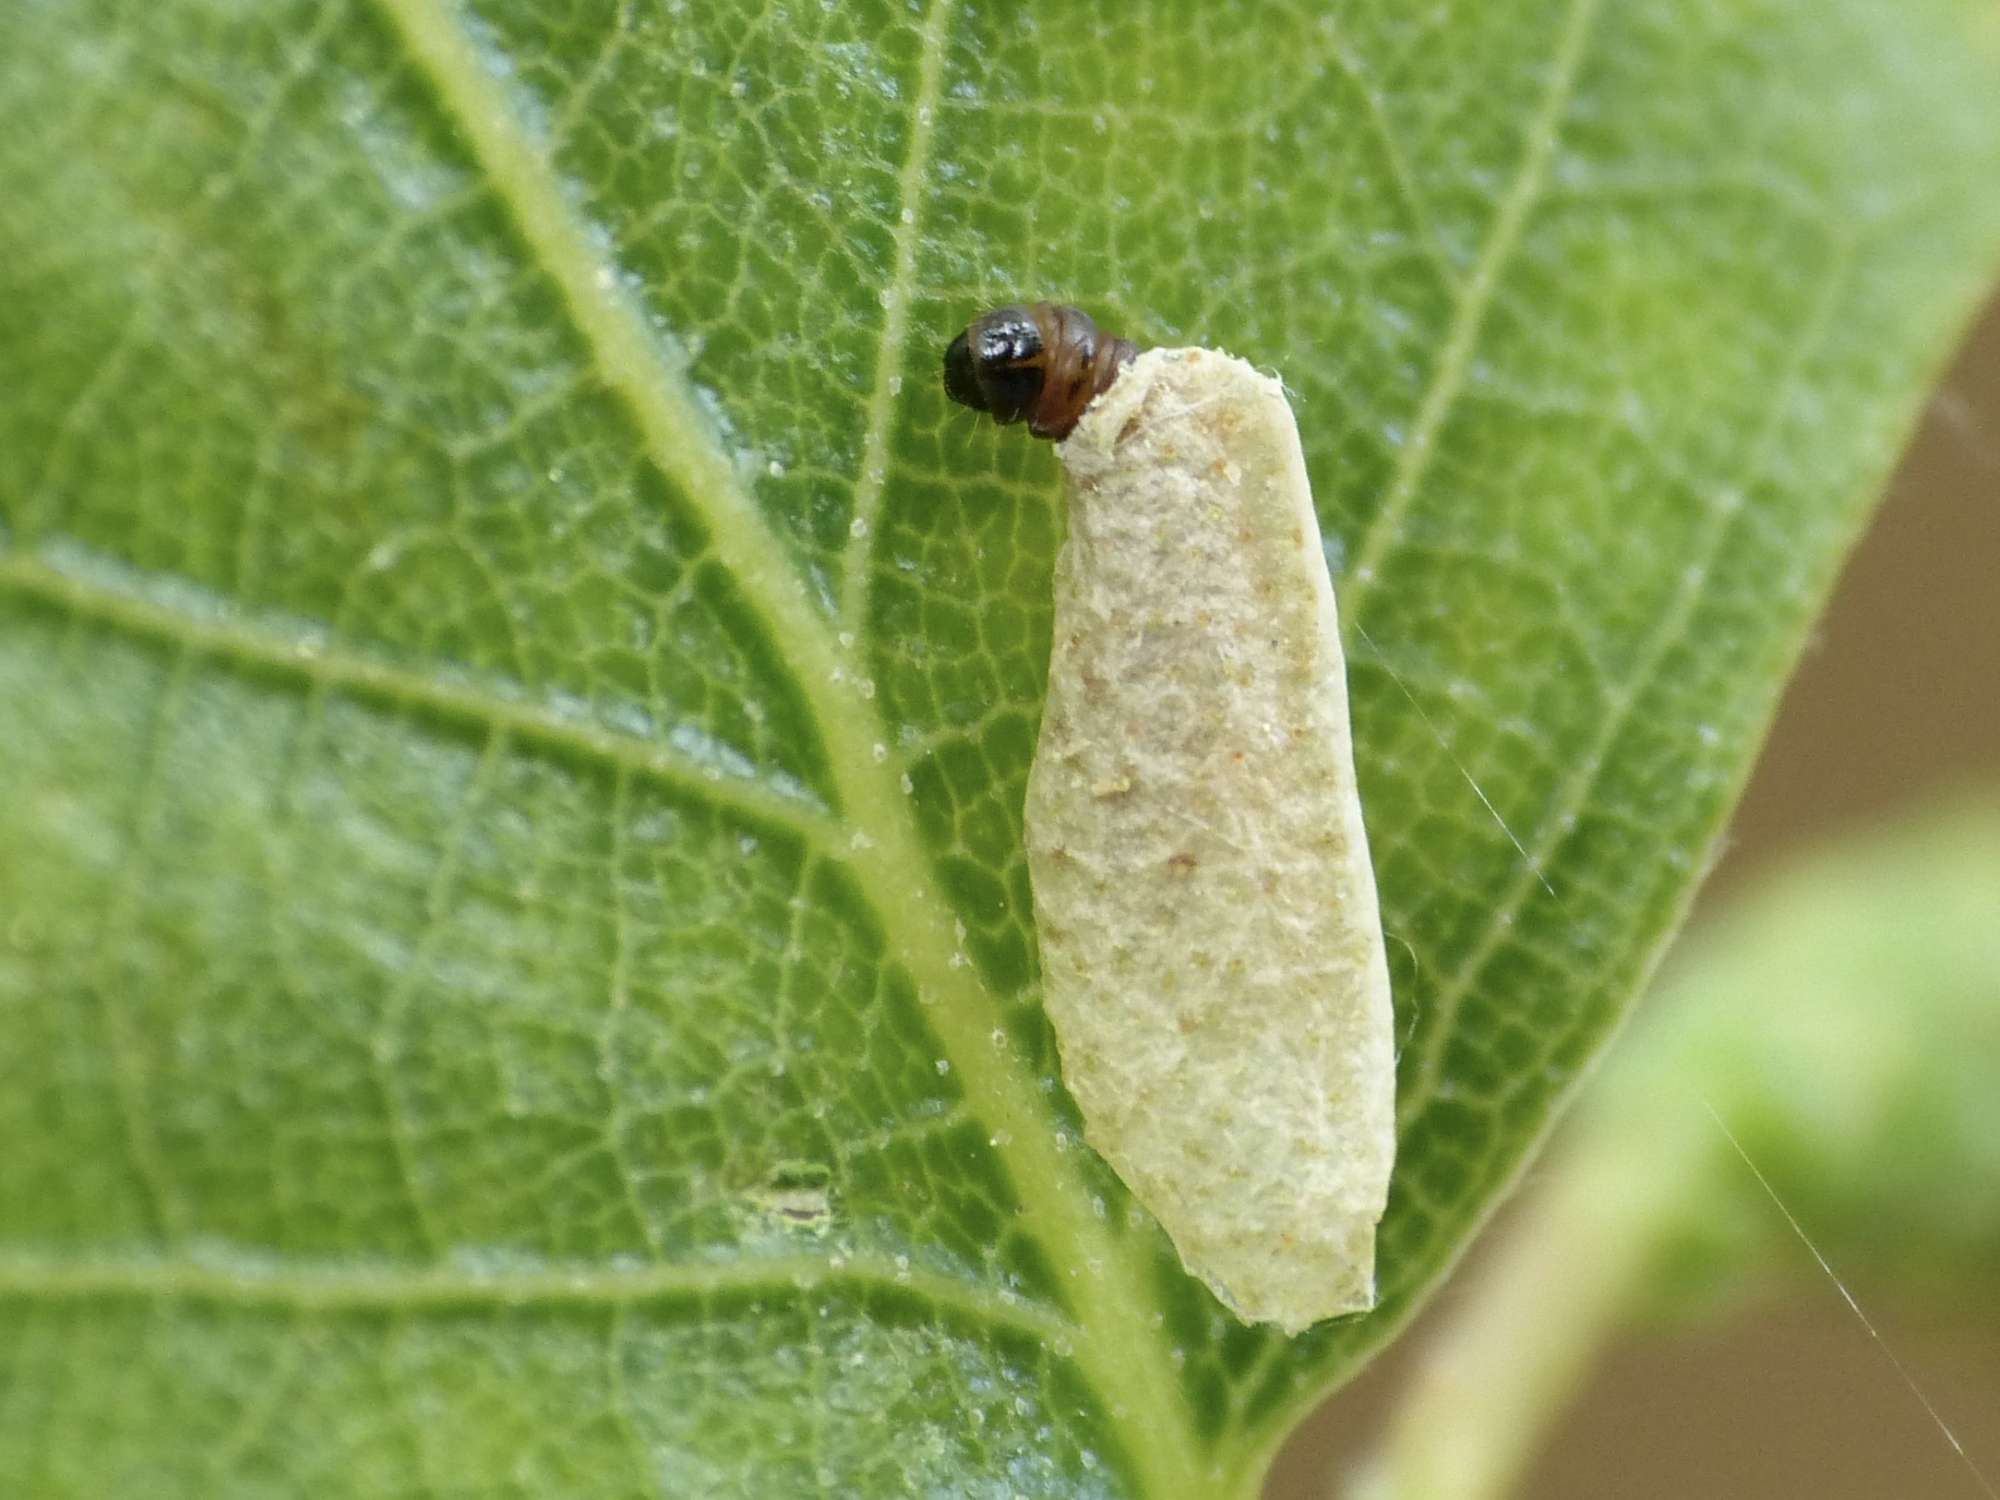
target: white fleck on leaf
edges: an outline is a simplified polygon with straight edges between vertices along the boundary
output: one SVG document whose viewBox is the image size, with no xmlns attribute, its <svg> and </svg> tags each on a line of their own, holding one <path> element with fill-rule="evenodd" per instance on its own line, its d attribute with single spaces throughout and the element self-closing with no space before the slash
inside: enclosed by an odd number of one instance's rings
<svg viewBox="0 0 2000 1500">
<path fill-rule="evenodd" d="M 1088 411 L 1060 452 L 1070 480 L 1070 534 L 1056 568 L 1054 642 L 1045 717 L 1027 791 L 1026 832 L 1048 1009 L 1091 1142 L 1168 1232 L 1187 1267 L 1242 1317 L 1292 1331 L 1374 1305 L 1374 1229 L 1383 1212 L 1394 1151 L 1392 1018 L 1378 905 L 1352 765 L 1344 666 L 1333 600 L 1295 424 L 1279 384 L 1227 354 L 1184 348 L 1144 353 Z"/>
</svg>

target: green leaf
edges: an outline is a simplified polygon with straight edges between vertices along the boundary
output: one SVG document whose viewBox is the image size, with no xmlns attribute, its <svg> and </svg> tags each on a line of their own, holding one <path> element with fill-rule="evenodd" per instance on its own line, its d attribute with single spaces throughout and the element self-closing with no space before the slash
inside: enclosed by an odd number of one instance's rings
<svg viewBox="0 0 2000 1500">
<path fill-rule="evenodd" d="M 1682 911 L 1810 617 L 1942 354 L 2000 251 L 2000 24 L 1979 0 L 1811 0 L 1098 8 L 477 0 L 11 0 L 0 28 L 0 922 L 0 1489 L 22 1494 L 1241 1494 L 1294 1414 L 1397 1328 L 1517 1169 Z M 1070 296 L 1135 337 L 1219 344 L 1283 372 L 1295 393 L 1350 633 L 1358 749 L 1405 1027 L 1401 1172 L 1382 1238 L 1382 1310 L 1291 1342 L 1234 1324 L 1080 1143 L 1040 1012 L 1018 813 L 1042 686 L 1060 500 L 1051 453 L 946 407 L 934 378 L 940 344 L 980 304 L 1024 293 Z"/>
</svg>

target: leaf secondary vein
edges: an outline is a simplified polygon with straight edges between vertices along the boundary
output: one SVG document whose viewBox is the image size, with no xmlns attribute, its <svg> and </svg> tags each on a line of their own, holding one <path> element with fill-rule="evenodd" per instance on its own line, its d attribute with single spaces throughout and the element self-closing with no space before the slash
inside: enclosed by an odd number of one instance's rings
<svg viewBox="0 0 2000 1500">
<path fill-rule="evenodd" d="M 1496 288 L 1543 188 L 1599 7 L 1599 0 L 1573 0 L 1560 33 L 1546 90 L 1528 130 L 1521 162 L 1506 190 L 1471 275 L 1457 301 L 1437 369 L 1427 387 L 1383 501 L 1346 570 L 1343 606 L 1348 619 L 1358 622 L 1388 551 L 1400 535 L 1409 509 L 1429 469 L 1442 428 L 1455 407 Z"/>
<path fill-rule="evenodd" d="M 1075 1335 L 1074 1325 L 1041 1304 L 926 1268 L 900 1266 L 873 1255 L 748 1257 L 726 1262 L 648 1263 L 627 1268 L 597 1265 L 526 1268 L 487 1272 L 453 1267 L 363 1266 L 223 1259 L 85 1258 L 59 1260 L 0 1253 L 0 1299 L 50 1302 L 122 1299 L 176 1300 L 328 1312 L 461 1307 L 620 1306 L 761 1294 L 794 1298 L 820 1292 L 889 1293 L 918 1300 L 939 1310 L 1014 1328 L 1054 1342 Z"/>
<path fill-rule="evenodd" d="M 839 837 L 833 821 L 803 791 L 778 790 L 706 767 L 659 743 L 600 728 L 525 701 L 509 701 L 477 687 L 455 684 L 367 658 L 332 641 L 309 637 L 290 638 L 218 612 L 212 617 L 157 601 L 62 563 L 69 559 L 0 548 L 0 592 L 46 604 L 133 638 L 178 646 L 274 677 L 393 704 L 418 707 L 497 735 L 550 747 L 632 773 L 765 826 L 788 830 L 815 846 L 834 851 Z"/>
<path fill-rule="evenodd" d="M 1408 156 L 1386 110 L 1380 89 L 1373 82 L 1330 11 L 1320 19 L 1329 43 L 1328 50 L 1336 68 L 1362 106 L 1364 118 L 1381 147 L 1396 192 L 1407 208 L 1428 260 L 1434 265 L 1444 286 L 1456 296 L 1464 296 L 1464 286 L 1445 251 L 1434 218 L 1427 209 Z"/>
<path fill-rule="evenodd" d="M 865 627 L 870 578 L 888 462 L 888 434 L 896 409 L 895 388 L 905 354 L 909 309 L 914 289 L 919 228 L 919 206 L 930 163 L 953 0 L 933 0 L 925 17 L 909 148 L 898 179 L 898 217 L 892 231 L 894 262 L 891 278 L 883 293 L 883 314 L 859 480 L 854 490 L 852 538 L 846 552 L 841 602 L 846 631 L 857 634 Z"/>
</svg>

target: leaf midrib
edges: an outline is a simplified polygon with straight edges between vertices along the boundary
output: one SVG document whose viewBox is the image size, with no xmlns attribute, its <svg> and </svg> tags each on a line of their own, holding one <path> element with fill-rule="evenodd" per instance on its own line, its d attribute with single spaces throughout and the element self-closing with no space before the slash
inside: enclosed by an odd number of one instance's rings
<svg viewBox="0 0 2000 1500">
<path fill-rule="evenodd" d="M 1144 1297 L 1145 1252 L 1113 1234 L 1063 1152 L 1037 1080 L 990 1043 L 995 1004 L 959 950 L 952 912 L 929 882 L 915 883 L 932 866 L 910 805 L 890 767 L 874 761 L 880 714 L 863 695 L 859 657 L 838 640 L 695 403 L 683 370 L 670 367 L 612 268 L 597 255 L 548 157 L 517 128 L 518 114 L 446 0 L 375 0 L 510 213 L 534 260 L 559 290 L 601 376 L 634 416 L 649 458 L 710 524 L 713 549 L 788 660 L 823 735 L 844 821 L 855 833 L 841 858 L 884 926 L 885 945 L 927 1001 L 925 1016 L 974 1113 L 994 1127 L 993 1144 L 1015 1188 L 1023 1230 L 1039 1242 L 1050 1263 L 1071 1269 L 1074 1359 L 1126 1437 L 1125 1450 L 1146 1489 L 1160 1496 L 1182 1493 L 1196 1469 L 1182 1393 L 1156 1308 Z M 935 75 L 946 38 L 946 0 L 934 0 L 925 17 L 923 69 Z M 899 354 L 885 335 L 881 359 L 892 363 Z M 898 274 L 914 277 L 914 249 Z"/>
</svg>

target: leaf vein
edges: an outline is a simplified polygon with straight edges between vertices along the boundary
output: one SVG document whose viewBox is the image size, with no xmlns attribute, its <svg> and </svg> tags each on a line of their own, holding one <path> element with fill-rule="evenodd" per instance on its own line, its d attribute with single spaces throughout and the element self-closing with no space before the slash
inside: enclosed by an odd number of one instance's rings
<svg viewBox="0 0 2000 1500">
<path fill-rule="evenodd" d="M 660 1262 L 626 1268 L 586 1265 L 480 1272 L 446 1265 L 427 1267 L 280 1264 L 210 1258 L 52 1258 L 0 1253 L 0 1299 L 31 1302 L 188 1301 L 251 1308 L 286 1308 L 305 1313 L 412 1313 L 468 1307 L 508 1310 L 530 1307 L 620 1308 L 757 1295 L 801 1297 L 817 1293 L 892 1294 L 924 1302 L 942 1313 L 1009 1327 L 1052 1342 L 1073 1339 L 1077 1329 L 1054 1309 L 949 1274 L 872 1255 L 829 1252 L 825 1255 L 764 1256 L 713 1262 Z"/>
<path fill-rule="evenodd" d="M 440 680 L 364 656 L 306 632 L 290 639 L 222 608 L 208 616 L 111 584 L 93 567 L 90 576 L 42 555 L 0 548 L 0 593 L 45 604 L 135 639 L 176 644 L 247 670 L 326 691 L 340 690 L 388 704 L 420 708 L 487 733 L 504 732 L 521 742 L 559 750 L 718 806 L 747 821 L 788 831 L 816 847 L 833 848 L 837 840 L 832 822 L 801 786 L 749 781 L 697 763 L 680 752 L 566 716 L 528 702 L 509 701 L 477 687 Z"/>
<path fill-rule="evenodd" d="M 194 656 L 185 646 L 177 652 L 150 719 L 116 884 L 108 896 L 98 939 L 92 986 L 105 1023 L 115 1094 L 133 1170 L 151 1205 L 160 1231 L 169 1243 L 185 1237 L 189 1219 L 155 1130 L 154 1114 L 148 1104 L 146 1070 L 140 1038 L 134 1035 L 127 1007 L 128 986 L 114 968 L 134 925 L 142 865 L 150 843 L 149 829 L 170 785 L 165 750 L 184 708 Z"/>
<path fill-rule="evenodd" d="M 1408 155 L 1386 110 L 1381 91 L 1373 85 L 1331 12 L 1321 19 L 1336 69 L 1362 104 L 1364 117 L 1382 150 L 1397 197 L 1402 199 L 1423 246 L 1423 253 L 1434 266 L 1443 284 L 1456 296 L 1463 296 L 1465 288 L 1446 252 L 1434 218 L 1426 206 Z"/>
<path fill-rule="evenodd" d="M 1455 408 L 1497 286 L 1542 191 L 1599 7 L 1599 0 L 1573 0 L 1559 38 L 1548 87 L 1529 128 L 1520 164 L 1502 198 L 1490 232 L 1456 304 L 1437 369 L 1427 387 L 1382 504 L 1351 557 L 1343 606 L 1347 618 L 1357 623 L 1389 549 L 1393 546 L 1430 466 L 1442 428 Z"/>
<path fill-rule="evenodd" d="M 417 1159 L 417 1145 L 397 1070 L 402 1057 L 398 1035 L 407 1017 L 410 1002 L 424 978 L 433 947 L 447 926 L 450 902 L 467 841 L 479 817 L 497 766 L 508 750 L 505 731 L 497 729 L 488 736 L 464 793 L 459 797 L 424 894 L 421 922 L 413 936 L 410 955 L 385 998 L 370 1044 L 371 1071 L 381 1099 L 397 1175 L 419 1233 L 434 1256 L 446 1248 L 424 1194 Z"/>
<path fill-rule="evenodd" d="M 842 601 L 845 630 L 857 636 L 866 622 L 869 582 L 887 473 L 889 429 L 896 409 L 896 388 L 908 337 L 908 316 L 915 283 L 920 204 L 931 159 L 936 117 L 940 104 L 944 55 L 953 0 L 932 0 L 924 20 L 910 142 L 898 179 L 897 218 L 891 234 L 894 251 L 892 276 L 882 294 L 883 312 L 860 471 L 854 492 L 851 537 L 844 563 Z"/>
</svg>

